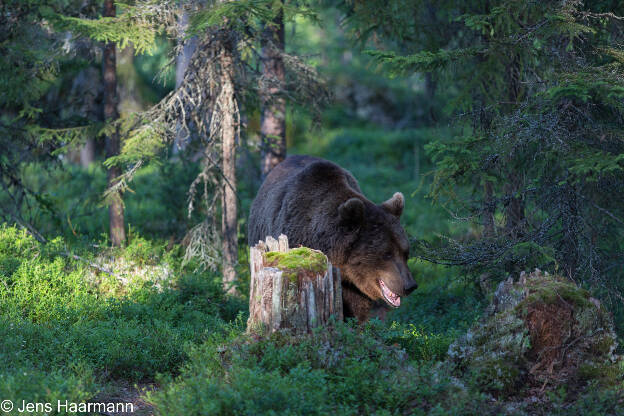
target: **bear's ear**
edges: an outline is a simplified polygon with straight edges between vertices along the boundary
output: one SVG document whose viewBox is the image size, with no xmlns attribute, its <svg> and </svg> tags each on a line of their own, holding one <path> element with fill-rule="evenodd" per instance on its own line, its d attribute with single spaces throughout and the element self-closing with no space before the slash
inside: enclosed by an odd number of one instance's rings
<svg viewBox="0 0 624 416">
<path fill-rule="evenodd" d="M 346 223 L 359 225 L 363 221 L 364 215 L 364 204 L 361 199 L 357 198 L 351 198 L 339 206 L 339 214 L 341 221 Z"/>
<path fill-rule="evenodd" d="M 381 204 L 382 208 L 391 214 L 397 217 L 400 217 L 403 211 L 404 205 L 404 197 L 402 193 L 396 192 L 393 197 L 386 201 Z"/>
</svg>

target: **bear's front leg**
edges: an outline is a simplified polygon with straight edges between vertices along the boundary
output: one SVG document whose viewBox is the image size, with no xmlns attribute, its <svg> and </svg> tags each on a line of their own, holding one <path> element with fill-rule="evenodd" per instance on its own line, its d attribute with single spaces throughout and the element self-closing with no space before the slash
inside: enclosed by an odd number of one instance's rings
<svg viewBox="0 0 624 416">
<path fill-rule="evenodd" d="M 355 317 L 359 323 L 363 323 L 372 318 L 377 318 L 383 321 L 389 309 L 383 301 L 374 301 L 365 295 L 351 283 L 342 281 L 342 290 L 344 314 L 345 318 Z"/>
</svg>

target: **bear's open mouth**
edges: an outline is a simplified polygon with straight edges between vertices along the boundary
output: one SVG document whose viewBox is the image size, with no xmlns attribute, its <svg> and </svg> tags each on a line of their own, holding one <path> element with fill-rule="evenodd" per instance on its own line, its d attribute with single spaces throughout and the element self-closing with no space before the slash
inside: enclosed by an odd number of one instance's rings
<svg viewBox="0 0 624 416">
<path fill-rule="evenodd" d="M 394 307 L 399 307 L 401 299 L 400 296 L 391 291 L 380 278 L 379 282 L 381 289 L 383 295 L 387 303 Z"/>
</svg>

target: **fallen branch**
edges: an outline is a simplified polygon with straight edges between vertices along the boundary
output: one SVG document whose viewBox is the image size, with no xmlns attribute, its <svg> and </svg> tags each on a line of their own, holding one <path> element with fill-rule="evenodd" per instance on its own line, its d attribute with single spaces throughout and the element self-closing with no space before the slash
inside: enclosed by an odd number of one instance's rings
<svg viewBox="0 0 624 416">
<path fill-rule="evenodd" d="M 91 267 L 102 272 L 114 277 L 123 283 L 127 280 L 111 271 L 92 262 L 84 258 L 70 252 L 67 250 L 61 253 L 62 255 L 73 259 L 81 261 L 87 264 Z"/>
</svg>

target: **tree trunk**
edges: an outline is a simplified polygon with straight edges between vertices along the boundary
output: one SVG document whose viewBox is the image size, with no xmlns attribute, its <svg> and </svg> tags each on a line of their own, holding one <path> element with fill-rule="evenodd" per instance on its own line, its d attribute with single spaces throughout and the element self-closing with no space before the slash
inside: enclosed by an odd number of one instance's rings
<svg viewBox="0 0 624 416">
<path fill-rule="evenodd" d="M 183 12 L 180 22 L 180 37 L 177 42 L 183 45 L 181 52 L 176 58 L 176 88 L 182 84 L 184 77 L 192 56 L 196 50 L 198 41 L 197 36 L 193 36 L 188 39 L 184 40 L 189 23 L 189 16 L 187 12 Z"/>
<path fill-rule="evenodd" d="M 283 10 L 282 8 L 271 24 L 266 25 L 262 38 L 262 76 L 260 90 L 262 107 L 261 112 L 261 169 L 263 178 L 278 164 L 286 158 L 285 98 L 281 95 L 284 88 L 285 78 L 285 68 L 281 54 L 284 50 L 284 33 Z"/>
<path fill-rule="evenodd" d="M 522 196 L 516 196 L 522 187 L 522 180 L 514 166 L 508 165 L 508 180 L 504 187 L 504 191 L 508 199 L 505 209 L 506 222 L 505 226 L 507 233 L 514 238 L 518 238 L 524 234 L 524 224 L 525 220 L 524 209 L 524 202 Z M 520 85 L 521 70 L 518 57 L 515 54 L 511 59 L 510 63 L 507 67 L 507 71 L 506 75 L 509 91 L 509 98 L 512 108 L 518 101 L 521 94 L 521 83 Z"/>
<path fill-rule="evenodd" d="M 94 138 L 88 138 L 80 149 L 80 152 L 79 156 L 80 164 L 83 168 L 88 168 L 95 160 L 95 149 L 96 147 Z"/>
<path fill-rule="evenodd" d="M 496 208 L 494 200 L 493 189 L 493 185 L 491 181 L 487 180 L 486 179 L 484 187 L 485 193 L 485 197 L 483 211 L 483 215 L 484 235 L 487 237 L 494 237 L 495 233 L 495 229 L 494 216 Z"/>
<path fill-rule="evenodd" d="M 434 99 L 437 86 L 437 82 L 432 72 L 425 72 L 425 93 L 427 101 L 427 106 L 429 107 L 427 113 L 428 120 L 431 124 L 435 124 L 437 122 L 438 118 L 435 111 Z"/>
<path fill-rule="evenodd" d="M 115 44 L 110 42 L 105 44 L 103 54 L 104 101 L 104 118 L 106 122 L 110 122 L 118 118 L 117 105 L 117 97 L 116 90 L 117 86 L 116 67 L 116 57 Z M 124 211 L 121 192 L 117 194 L 112 200 L 109 206 L 109 225 L 111 242 L 113 246 L 122 246 L 125 240 Z M 108 158 L 119 154 L 120 146 L 118 133 L 116 131 L 109 134 L 106 138 L 106 157 Z M 114 186 L 121 173 L 119 166 L 112 166 L 107 173 L 109 187 Z M 104 16 L 109 17 L 115 17 L 115 8 L 113 0 L 106 0 L 104 4 Z"/>
<path fill-rule="evenodd" d="M 221 103 L 222 165 L 223 178 L 222 193 L 222 238 L 223 260 L 223 284 L 228 293 L 235 293 L 234 282 L 236 278 L 235 266 L 238 258 L 237 229 L 236 168 L 236 139 L 238 127 L 236 117 L 237 112 L 236 107 L 234 83 L 233 79 L 234 69 L 232 51 L 233 45 L 228 38 L 224 43 L 220 54 L 221 76 L 221 84 L 223 99 Z"/>
<path fill-rule="evenodd" d="M 322 260 L 320 268 L 302 266 L 296 269 L 286 268 L 277 264 L 268 264 L 267 252 L 291 253 L 297 255 L 288 248 L 288 241 L 286 235 L 280 235 L 278 240 L 268 236 L 265 243 L 261 241 L 255 246 L 250 248 L 251 281 L 249 310 L 250 314 L 247 325 L 248 331 L 272 332 L 282 329 L 289 329 L 296 333 L 306 333 L 319 326 L 328 325 L 332 316 L 338 320 L 343 320 L 343 311 L 340 272 L 331 265 L 324 254 L 315 250 L 303 249 L 320 256 Z"/>
<path fill-rule="evenodd" d="M 89 66 L 78 72 L 72 83 L 71 90 L 69 96 L 69 109 L 73 109 L 76 115 L 87 120 L 98 121 L 102 121 L 103 110 L 102 106 L 103 102 L 103 98 L 102 69 Z M 79 163 L 83 168 L 87 168 L 94 162 L 99 145 L 95 138 L 90 137 L 86 139 L 85 143 L 78 150 L 70 152 L 69 157 L 74 163 Z"/>
<path fill-rule="evenodd" d="M 116 68 L 118 85 L 117 92 L 118 111 L 122 117 L 145 110 L 146 105 L 141 94 L 142 81 L 138 73 L 135 68 L 134 62 L 135 56 L 135 50 L 132 44 L 119 51 Z"/>
<path fill-rule="evenodd" d="M 184 41 L 189 22 L 189 15 L 185 10 L 182 14 L 180 21 L 180 37 L 178 40 L 179 44 L 183 44 L 181 51 L 176 57 L 176 88 L 178 88 L 182 85 L 186 71 L 190 63 L 192 57 L 198 45 L 198 40 L 197 35 L 185 40 Z M 188 132 L 183 131 L 182 124 L 178 122 L 177 132 L 172 151 L 176 154 L 184 150 L 189 143 L 190 137 L 187 137 Z"/>
</svg>

